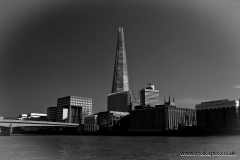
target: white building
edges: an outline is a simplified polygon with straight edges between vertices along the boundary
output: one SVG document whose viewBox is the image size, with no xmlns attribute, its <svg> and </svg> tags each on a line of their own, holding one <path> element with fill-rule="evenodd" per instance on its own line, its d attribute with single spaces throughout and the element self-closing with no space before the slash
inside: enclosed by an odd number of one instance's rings
<svg viewBox="0 0 240 160">
<path fill-rule="evenodd" d="M 22 120 L 27 118 L 27 114 L 23 114 L 19 115 L 19 120 Z"/>
<path fill-rule="evenodd" d="M 146 89 L 144 89 L 140 90 L 140 105 L 144 107 L 146 106 L 147 108 L 147 106 L 150 107 L 155 107 L 155 106 L 160 104 L 159 101 L 159 90 L 155 90 L 154 84 L 153 86 L 150 82 L 149 85 Z"/>
<path fill-rule="evenodd" d="M 27 116 L 27 118 L 36 118 L 43 117 L 47 117 L 47 114 L 39 113 L 28 113 Z"/>
</svg>

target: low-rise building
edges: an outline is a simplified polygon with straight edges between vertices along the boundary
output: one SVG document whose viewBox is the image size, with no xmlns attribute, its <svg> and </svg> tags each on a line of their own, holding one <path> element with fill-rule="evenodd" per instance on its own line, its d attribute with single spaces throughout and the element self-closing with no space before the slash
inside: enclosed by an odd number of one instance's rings
<svg viewBox="0 0 240 160">
<path fill-rule="evenodd" d="M 23 114 L 19 115 L 19 120 L 23 120 L 28 118 L 27 114 Z"/>
<path fill-rule="evenodd" d="M 95 132 L 99 130 L 98 119 L 98 115 L 96 114 L 91 116 L 85 117 L 84 126 L 84 132 L 86 133 L 91 132 Z"/>
<path fill-rule="evenodd" d="M 36 118 L 43 117 L 47 117 L 47 114 L 39 113 L 28 113 L 27 116 L 27 118 Z"/>
<path fill-rule="evenodd" d="M 238 100 L 234 100 L 230 101 L 228 99 L 224 99 L 224 100 L 211 101 L 207 102 L 202 102 L 201 104 L 197 104 L 196 107 L 197 121 L 197 125 L 199 129 L 210 130 L 234 130 L 239 129 L 240 125 L 240 116 L 239 112 L 240 112 L 239 106 L 239 102 Z"/>
<path fill-rule="evenodd" d="M 113 129 L 114 125 L 116 125 L 121 118 L 129 114 L 129 112 L 125 112 L 111 111 L 107 111 L 105 112 L 99 112 L 98 114 L 98 118 L 99 130 L 102 131 L 108 131 Z"/>
<path fill-rule="evenodd" d="M 194 109 L 182 108 L 177 108 L 176 106 L 170 105 L 157 105 L 154 107 L 145 107 L 138 109 L 137 109 L 130 111 L 130 130 L 133 131 L 160 131 L 173 130 L 177 130 L 182 126 L 195 126 L 196 124 L 196 110 Z"/>
</svg>

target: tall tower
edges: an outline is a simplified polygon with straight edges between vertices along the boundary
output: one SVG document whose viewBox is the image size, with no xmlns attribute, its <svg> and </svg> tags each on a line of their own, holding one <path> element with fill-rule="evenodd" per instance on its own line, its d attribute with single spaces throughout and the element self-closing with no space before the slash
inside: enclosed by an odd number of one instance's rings
<svg viewBox="0 0 240 160">
<path fill-rule="evenodd" d="M 114 69 L 113 82 L 112 87 L 112 91 L 111 93 L 121 92 L 125 91 L 129 91 L 129 83 L 128 74 L 127 63 L 125 46 L 124 35 L 123 31 L 123 27 L 119 27 L 118 37 L 116 53 Z"/>
</svg>

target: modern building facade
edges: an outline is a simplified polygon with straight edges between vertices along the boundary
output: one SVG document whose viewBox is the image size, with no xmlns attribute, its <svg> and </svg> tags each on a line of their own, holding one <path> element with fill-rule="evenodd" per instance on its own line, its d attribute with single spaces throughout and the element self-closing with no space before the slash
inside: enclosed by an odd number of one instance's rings
<svg viewBox="0 0 240 160">
<path fill-rule="evenodd" d="M 177 130 L 182 126 L 195 126 L 196 124 L 196 109 L 178 108 L 176 106 L 168 105 L 158 105 L 154 107 L 144 107 L 141 109 L 137 109 L 130 111 L 130 130 L 133 131 L 160 131 Z"/>
<path fill-rule="evenodd" d="M 92 115 L 92 100 L 91 98 L 87 98 L 74 96 L 68 96 L 66 97 L 58 98 L 57 103 L 57 112 L 56 121 L 59 122 L 78 123 L 84 124 L 84 117 Z"/>
<path fill-rule="evenodd" d="M 58 107 L 48 107 L 47 110 L 47 117 L 48 121 L 56 122 L 57 108 Z"/>
<path fill-rule="evenodd" d="M 127 64 L 127 60 L 126 56 L 125 43 L 123 29 L 122 27 L 119 28 L 117 45 L 115 61 L 114 70 L 113 80 L 112 89 L 111 93 L 121 92 L 125 91 L 129 91 L 129 82 Z"/>
<path fill-rule="evenodd" d="M 155 89 L 154 85 L 153 85 L 149 83 L 149 87 L 148 87 L 145 89 L 140 90 L 140 105 L 142 106 L 153 107 L 157 105 L 159 105 L 159 90 L 155 90 Z"/>
<path fill-rule="evenodd" d="M 98 114 L 98 118 L 99 130 L 102 131 L 108 131 L 112 129 L 112 127 L 114 127 L 121 118 L 129 114 L 129 112 L 123 112 L 111 111 L 107 111 L 105 112 L 99 112 Z"/>
<path fill-rule="evenodd" d="M 96 114 L 91 116 L 85 117 L 84 126 L 84 132 L 87 133 L 91 132 L 95 132 L 99 130 L 98 119 L 98 115 Z"/>
<path fill-rule="evenodd" d="M 113 111 L 126 112 L 130 110 L 131 110 L 131 104 L 132 98 L 131 93 L 129 89 L 129 82 L 127 64 L 126 52 L 125 47 L 125 43 L 123 29 L 124 28 L 120 27 L 119 28 L 116 53 L 115 61 L 113 78 L 112 89 L 111 93 L 107 97 L 107 111 Z"/>
<path fill-rule="evenodd" d="M 234 100 L 230 101 L 228 99 L 224 99 L 224 100 L 211 101 L 207 102 L 203 102 L 200 104 L 196 104 L 197 124 L 199 129 L 210 130 L 216 130 L 220 131 L 229 130 L 239 130 L 240 126 L 240 115 L 239 102 L 238 100 Z"/>
<path fill-rule="evenodd" d="M 114 111 L 123 112 L 127 112 L 132 109 L 131 108 L 132 95 L 130 91 L 123 91 L 125 92 L 120 92 L 111 94 L 107 96 L 107 111 Z"/>
</svg>

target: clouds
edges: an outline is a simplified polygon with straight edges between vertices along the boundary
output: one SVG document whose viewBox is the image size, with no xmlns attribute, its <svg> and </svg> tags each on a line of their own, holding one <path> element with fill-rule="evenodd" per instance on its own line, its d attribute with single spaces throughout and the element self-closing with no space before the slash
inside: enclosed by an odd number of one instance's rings
<svg viewBox="0 0 240 160">
<path fill-rule="evenodd" d="M 232 87 L 235 89 L 240 89 L 240 85 L 236 85 Z"/>
</svg>

